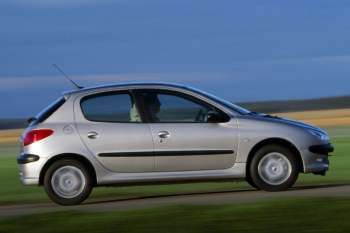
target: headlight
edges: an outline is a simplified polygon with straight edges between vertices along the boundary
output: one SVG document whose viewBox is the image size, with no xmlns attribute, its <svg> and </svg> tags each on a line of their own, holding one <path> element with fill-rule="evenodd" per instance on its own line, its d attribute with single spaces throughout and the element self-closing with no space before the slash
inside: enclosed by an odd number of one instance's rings
<svg viewBox="0 0 350 233">
<path fill-rule="evenodd" d="M 309 130 L 310 133 L 315 136 L 319 138 L 320 140 L 325 141 L 329 141 L 330 139 L 328 135 L 324 133 L 322 133 L 318 131 L 313 130 Z"/>
</svg>

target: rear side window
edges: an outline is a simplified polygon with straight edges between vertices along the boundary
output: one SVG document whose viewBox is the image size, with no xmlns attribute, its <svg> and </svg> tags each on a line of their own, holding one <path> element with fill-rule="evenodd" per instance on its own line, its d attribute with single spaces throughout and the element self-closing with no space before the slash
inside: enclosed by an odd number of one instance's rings
<svg viewBox="0 0 350 233">
<path fill-rule="evenodd" d="M 43 122 L 46 120 L 62 106 L 66 101 L 67 100 L 63 97 L 62 97 L 58 99 L 46 108 L 36 116 L 34 121 L 30 124 L 32 125 L 35 125 Z"/>
<path fill-rule="evenodd" d="M 140 122 L 141 120 L 139 113 L 136 106 L 135 102 L 132 97 L 129 93 L 108 93 L 106 94 L 100 94 L 87 97 L 82 99 L 81 104 L 82 111 L 86 119 L 90 121 L 103 122 L 116 122 L 121 123 L 136 122 Z"/>
</svg>

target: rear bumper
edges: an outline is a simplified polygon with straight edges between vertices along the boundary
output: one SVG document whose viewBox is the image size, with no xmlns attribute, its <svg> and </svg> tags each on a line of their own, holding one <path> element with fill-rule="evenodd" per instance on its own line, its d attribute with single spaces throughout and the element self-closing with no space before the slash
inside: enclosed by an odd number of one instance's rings
<svg viewBox="0 0 350 233">
<path fill-rule="evenodd" d="M 31 154 L 27 154 L 24 153 L 20 154 L 17 158 L 17 163 L 20 164 L 25 164 L 37 161 L 41 158 L 40 157 L 36 155 Z"/>
<path fill-rule="evenodd" d="M 19 165 L 19 172 L 20 180 L 23 185 L 39 185 L 39 182 L 40 172 L 42 168 L 47 160 L 48 159 L 37 156 L 30 156 L 26 154 L 22 154 L 18 156 L 17 161 Z"/>
<path fill-rule="evenodd" d="M 330 163 L 328 158 L 330 153 L 334 151 L 334 147 L 330 144 L 324 144 L 322 145 L 315 145 L 311 146 L 306 150 L 303 151 L 304 172 L 307 173 L 311 173 L 324 175 L 329 169 L 329 167 Z"/>
<path fill-rule="evenodd" d="M 20 180 L 23 185 L 32 185 L 30 186 L 35 185 L 33 186 L 38 185 L 39 185 L 39 178 L 32 178 L 28 177 L 20 176 Z"/>
</svg>

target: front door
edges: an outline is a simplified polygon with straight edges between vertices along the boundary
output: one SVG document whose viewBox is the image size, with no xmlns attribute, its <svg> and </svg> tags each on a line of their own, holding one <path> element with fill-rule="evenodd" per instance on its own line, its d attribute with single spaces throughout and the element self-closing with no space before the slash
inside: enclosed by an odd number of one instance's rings
<svg viewBox="0 0 350 233">
<path fill-rule="evenodd" d="M 131 93 L 127 91 L 120 91 L 118 92 L 111 92 L 94 94 L 78 99 L 75 105 L 77 122 L 78 129 L 82 139 L 87 147 L 106 168 L 115 172 L 149 172 L 154 170 L 153 141 L 148 124 L 143 123 L 136 103 Z"/>
<path fill-rule="evenodd" d="M 214 112 L 218 114 L 225 114 L 218 109 L 204 102 L 186 94 L 175 91 L 157 90 L 141 90 L 138 94 L 143 103 L 144 109 L 149 121 L 155 149 L 155 171 L 187 171 L 210 170 L 217 170 L 229 168 L 234 165 L 237 145 L 237 126 L 234 120 L 230 120 L 226 114 L 227 122 L 210 123 L 208 120 L 208 115 Z"/>
</svg>

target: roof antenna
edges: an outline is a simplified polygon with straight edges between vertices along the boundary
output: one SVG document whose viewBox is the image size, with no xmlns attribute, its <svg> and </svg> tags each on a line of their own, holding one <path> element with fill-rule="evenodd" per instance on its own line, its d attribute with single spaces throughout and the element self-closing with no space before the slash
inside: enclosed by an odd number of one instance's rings
<svg viewBox="0 0 350 233">
<path fill-rule="evenodd" d="M 68 76 L 57 64 L 52 64 L 53 67 L 57 70 L 69 81 L 75 86 L 78 90 L 83 88 L 84 87 L 80 86 L 70 78 Z"/>
</svg>

